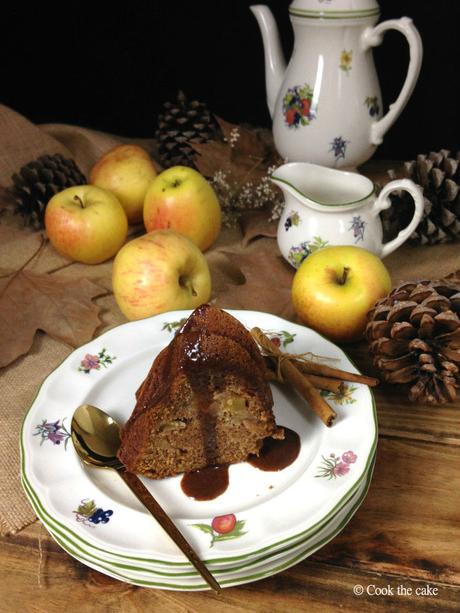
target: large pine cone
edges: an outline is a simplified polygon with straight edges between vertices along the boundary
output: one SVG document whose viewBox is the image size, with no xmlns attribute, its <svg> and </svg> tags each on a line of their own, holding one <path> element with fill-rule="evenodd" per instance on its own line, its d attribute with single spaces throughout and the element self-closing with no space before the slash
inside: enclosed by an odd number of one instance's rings
<svg viewBox="0 0 460 613">
<path fill-rule="evenodd" d="M 179 91 L 176 102 L 166 102 L 163 106 L 163 112 L 159 114 L 158 125 L 155 135 L 158 145 L 158 155 L 160 163 L 166 168 L 177 165 L 182 165 L 194 167 L 194 160 L 195 152 L 189 143 L 205 143 L 216 138 L 220 132 L 218 124 L 205 103 L 194 100 L 189 102 L 183 92 Z"/>
<path fill-rule="evenodd" d="M 422 220 L 411 237 L 412 242 L 424 245 L 444 243 L 460 239 L 460 152 L 453 158 L 448 150 L 442 150 L 438 153 L 433 152 L 428 155 L 418 155 L 416 160 L 405 162 L 403 176 L 412 180 L 423 188 L 425 208 Z M 386 239 L 392 238 L 403 228 L 407 226 L 413 216 L 413 201 L 410 195 L 404 191 L 394 193 L 391 197 L 393 207 L 381 213 Z M 394 171 L 389 171 L 390 179 L 396 178 Z"/>
<path fill-rule="evenodd" d="M 86 183 L 86 178 L 73 160 L 64 157 L 60 154 L 44 155 L 23 166 L 18 173 L 13 174 L 12 178 L 13 186 L 9 190 L 16 203 L 16 212 L 22 215 L 25 225 L 32 226 L 35 230 L 43 229 L 45 210 L 49 200 L 57 193 L 69 187 L 76 185 L 82 185 Z"/>
<path fill-rule="evenodd" d="M 377 302 L 374 308 L 368 313 L 368 322 L 365 333 L 370 345 L 370 349 L 374 362 L 384 380 L 389 383 L 411 384 L 409 397 L 411 401 L 438 404 L 455 401 L 460 382 L 460 281 L 457 276 L 438 281 L 405 282 L 393 289 L 389 296 Z"/>
</svg>

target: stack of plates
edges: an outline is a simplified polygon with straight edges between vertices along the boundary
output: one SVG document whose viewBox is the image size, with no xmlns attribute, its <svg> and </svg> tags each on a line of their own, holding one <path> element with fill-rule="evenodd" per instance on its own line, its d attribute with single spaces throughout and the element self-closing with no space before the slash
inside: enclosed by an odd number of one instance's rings
<svg viewBox="0 0 460 613">
<path fill-rule="evenodd" d="M 131 493 L 115 472 L 82 465 L 69 437 L 72 413 L 79 404 L 88 403 L 104 409 L 122 424 L 128 419 L 134 404 L 134 393 L 146 375 L 154 357 L 169 343 L 180 322 L 191 312 L 179 311 L 119 326 L 75 351 L 46 379 L 24 421 L 21 436 L 22 480 L 25 491 L 37 514 L 56 541 L 70 554 L 86 565 L 118 579 L 141 586 L 181 590 L 199 590 L 209 588 L 175 545 Z M 302 440 L 300 454 L 290 466 L 280 472 L 265 472 L 245 463 L 230 466 L 230 484 L 225 493 L 213 500 L 201 502 L 188 498 L 181 489 L 181 476 L 156 481 L 143 478 L 144 483 L 172 518 L 222 586 L 238 585 L 267 577 L 290 567 L 319 549 L 343 529 L 364 499 L 371 479 L 377 438 L 376 414 L 372 394 L 367 386 L 347 383 L 341 392 L 326 398 L 339 414 L 333 426 L 327 429 L 293 391 L 282 386 L 273 386 L 274 410 L 277 423 L 297 432 Z M 276 336 L 290 353 L 310 353 L 334 359 L 331 365 L 354 372 L 358 371 L 340 349 L 313 331 L 268 314 L 246 311 L 229 311 L 248 328 L 259 326 L 271 337 Z"/>
</svg>

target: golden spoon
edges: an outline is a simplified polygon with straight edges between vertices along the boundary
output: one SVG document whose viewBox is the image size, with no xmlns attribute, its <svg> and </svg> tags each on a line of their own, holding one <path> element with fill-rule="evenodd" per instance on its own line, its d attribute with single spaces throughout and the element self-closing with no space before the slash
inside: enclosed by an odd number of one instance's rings
<svg viewBox="0 0 460 613">
<path fill-rule="evenodd" d="M 116 455 L 120 446 L 120 429 L 118 423 L 106 413 L 95 406 L 84 404 L 76 409 L 73 415 L 71 425 L 71 436 L 75 449 L 81 460 L 93 466 L 111 468 L 115 470 L 139 500 L 148 510 L 181 550 L 213 590 L 219 592 L 221 587 L 170 518 L 135 474 L 128 472 Z"/>
</svg>

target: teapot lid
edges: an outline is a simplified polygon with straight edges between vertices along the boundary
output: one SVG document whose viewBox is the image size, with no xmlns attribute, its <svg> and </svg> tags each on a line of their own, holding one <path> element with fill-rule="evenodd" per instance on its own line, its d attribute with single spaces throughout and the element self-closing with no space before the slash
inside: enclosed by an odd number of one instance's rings
<svg viewBox="0 0 460 613">
<path fill-rule="evenodd" d="M 334 19 L 361 18 L 374 16 L 379 14 L 380 10 L 377 0 L 294 0 L 290 6 L 289 11 L 291 15 L 301 17 L 327 19 Z"/>
</svg>

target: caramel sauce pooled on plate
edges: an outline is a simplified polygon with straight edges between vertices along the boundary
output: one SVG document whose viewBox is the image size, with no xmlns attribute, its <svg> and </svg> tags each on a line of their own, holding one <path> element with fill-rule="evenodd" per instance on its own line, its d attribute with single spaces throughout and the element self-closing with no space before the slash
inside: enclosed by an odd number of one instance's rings
<svg viewBox="0 0 460 613">
<path fill-rule="evenodd" d="M 301 444 L 299 435 L 291 429 L 284 427 L 285 438 L 281 440 L 266 438 L 261 449 L 259 456 L 251 455 L 246 462 L 257 468 L 264 471 L 278 471 L 282 470 L 294 462 L 298 456 Z M 184 493 L 189 497 L 199 501 L 213 500 L 225 492 L 229 484 L 229 474 L 228 465 L 214 465 L 199 470 L 184 474 L 181 481 L 181 487 Z"/>
<path fill-rule="evenodd" d="M 196 500 L 203 501 L 211 500 L 216 498 L 225 492 L 229 484 L 228 465 L 216 465 L 184 474 L 181 481 L 181 488 L 186 495 Z"/>
<path fill-rule="evenodd" d="M 262 447 L 258 456 L 253 455 L 248 458 L 248 463 L 257 468 L 264 471 L 279 471 L 285 468 L 294 462 L 299 454 L 301 445 L 299 435 L 294 431 L 284 426 L 285 438 L 281 440 L 269 438 L 264 439 Z"/>
</svg>

